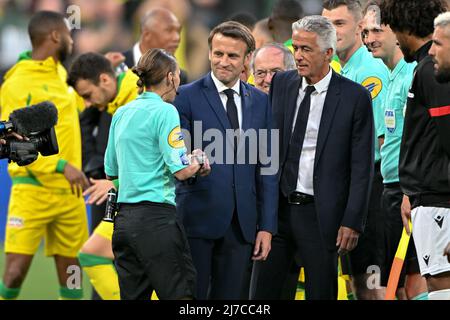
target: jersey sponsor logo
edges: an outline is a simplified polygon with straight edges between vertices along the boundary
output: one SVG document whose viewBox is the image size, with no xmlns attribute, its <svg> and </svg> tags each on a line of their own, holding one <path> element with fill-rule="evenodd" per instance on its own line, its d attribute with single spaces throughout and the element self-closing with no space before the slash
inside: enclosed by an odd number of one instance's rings
<svg viewBox="0 0 450 320">
<path fill-rule="evenodd" d="M 361 83 L 362 85 L 363 86 L 370 92 L 372 100 L 376 98 L 381 91 L 383 87 L 381 79 L 380 79 L 377 77 L 368 77 Z"/>
<path fill-rule="evenodd" d="M 185 146 L 184 143 L 183 136 L 181 130 L 179 126 L 178 126 L 174 128 L 173 128 L 169 134 L 168 137 L 168 141 L 169 145 L 173 148 L 181 148 Z"/>
<path fill-rule="evenodd" d="M 391 109 L 386 109 L 385 112 L 385 126 L 389 133 L 394 133 L 396 126 L 395 111 Z"/>
<path fill-rule="evenodd" d="M 12 217 L 9 217 L 7 225 L 10 227 L 15 228 L 20 228 L 24 226 L 24 219 L 19 217 L 15 217 L 11 216 Z"/>
</svg>

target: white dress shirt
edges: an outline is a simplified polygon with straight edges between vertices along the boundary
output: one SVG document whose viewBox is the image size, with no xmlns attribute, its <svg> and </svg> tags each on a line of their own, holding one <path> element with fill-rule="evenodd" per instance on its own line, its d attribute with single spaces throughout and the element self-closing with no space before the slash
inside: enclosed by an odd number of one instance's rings
<svg viewBox="0 0 450 320">
<path fill-rule="evenodd" d="M 234 99 L 237 109 L 238 118 L 239 124 L 239 128 L 242 129 L 242 107 L 240 89 L 240 81 L 238 78 L 238 80 L 235 84 L 231 89 L 234 91 Z M 211 71 L 211 76 L 214 83 L 217 89 L 225 111 L 227 111 L 226 109 L 227 97 L 225 93 L 222 91 L 224 91 L 231 88 L 229 88 L 228 87 L 215 77 L 213 73 Z"/>
<path fill-rule="evenodd" d="M 314 85 L 315 91 L 311 93 L 310 108 L 301 155 L 299 161 L 299 168 L 296 191 L 311 195 L 314 195 L 313 181 L 315 154 L 319 129 L 324 103 L 329 84 L 332 76 L 331 67 L 328 74 L 321 80 Z M 297 100 L 297 105 L 292 126 L 292 132 L 294 129 L 299 107 L 305 95 L 305 91 L 308 84 L 303 77 Z"/>
<path fill-rule="evenodd" d="M 137 65 L 142 55 L 142 53 L 139 46 L 139 42 L 138 42 L 134 45 L 133 50 L 133 56 L 135 65 Z"/>
</svg>

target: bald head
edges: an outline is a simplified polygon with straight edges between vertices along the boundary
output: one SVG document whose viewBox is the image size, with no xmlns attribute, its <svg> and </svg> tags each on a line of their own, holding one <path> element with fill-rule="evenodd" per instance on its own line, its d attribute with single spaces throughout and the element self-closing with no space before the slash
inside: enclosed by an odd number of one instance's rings
<svg viewBox="0 0 450 320">
<path fill-rule="evenodd" d="M 144 53 L 150 49 L 156 48 L 160 48 L 164 49 L 172 54 L 174 54 L 179 45 L 180 39 L 181 26 L 176 16 L 171 11 L 164 8 L 155 8 L 144 15 L 141 22 L 141 30 L 140 45 L 142 53 Z"/>
</svg>

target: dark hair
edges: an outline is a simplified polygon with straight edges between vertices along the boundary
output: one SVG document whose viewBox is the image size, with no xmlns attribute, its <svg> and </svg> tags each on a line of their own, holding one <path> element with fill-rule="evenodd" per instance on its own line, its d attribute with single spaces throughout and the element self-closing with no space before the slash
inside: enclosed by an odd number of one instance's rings
<svg viewBox="0 0 450 320">
<path fill-rule="evenodd" d="M 102 55 L 97 53 L 90 52 L 81 55 L 76 58 L 71 65 L 68 74 L 67 84 L 74 88 L 78 80 L 82 79 L 91 81 L 93 84 L 97 85 L 99 81 L 100 74 L 105 73 L 110 75 L 114 78 L 115 74 L 112 66 L 110 61 Z"/>
<path fill-rule="evenodd" d="M 55 30 L 59 30 L 62 28 L 67 26 L 64 20 L 65 18 L 63 15 L 57 12 L 49 11 L 39 11 L 32 16 L 28 25 L 28 33 L 33 47 L 39 46 L 43 41 L 48 34 Z"/>
<path fill-rule="evenodd" d="M 275 19 L 285 20 L 291 22 L 296 21 L 303 17 L 304 14 L 302 6 L 298 0 L 277 0 L 273 6 L 270 16 L 270 19 L 274 20 Z"/>
<path fill-rule="evenodd" d="M 254 27 L 257 21 L 254 15 L 250 13 L 246 12 L 239 12 L 230 16 L 227 20 L 229 21 L 233 21 L 238 22 L 242 24 L 251 30 L 253 30 Z"/>
<path fill-rule="evenodd" d="M 446 11 L 446 4 L 440 0 L 387 0 L 380 5 L 382 23 L 390 26 L 393 31 L 400 32 L 406 32 L 420 38 L 424 38 L 432 34 L 434 30 L 434 25 L 433 23 L 438 14 Z"/>
<path fill-rule="evenodd" d="M 246 27 L 240 23 L 233 21 L 227 21 L 220 24 L 213 29 L 210 33 L 208 40 L 209 48 L 212 49 L 212 41 L 213 37 L 217 34 L 222 34 L 223 36 L 230 37 L 234 39 L 242 40 L 247 46 L 246 55 L 255 50 L 255 40 L 250 30 Z"/>
<path fill-rule="evenodd" d="M 360 20 L 362 17 L 362 6 L 360 1 L 358 0 L 325 0 L 323 3 L 323 8 L 327 10 L 332 10 L 337 8 L 341 6 L 346 6 L 348 10 L 352 13 L 356 20 Z"/>
<path fill-rule="evenodd" d="M 136 66 L 133 67 L 132 70 L 139 78 L 137 82 L 137 86 L 139 87 L 139 93 L 142 93 L 147 87 L 151 86 L 156 85 L 162 82 L 165 77 L 171 72 L 176 72 L 177 66 L 177 62 L 175 58 L 163 49 L 155 48 L 149 50 L 144 54 L 142 56 Z"/>
</svg>

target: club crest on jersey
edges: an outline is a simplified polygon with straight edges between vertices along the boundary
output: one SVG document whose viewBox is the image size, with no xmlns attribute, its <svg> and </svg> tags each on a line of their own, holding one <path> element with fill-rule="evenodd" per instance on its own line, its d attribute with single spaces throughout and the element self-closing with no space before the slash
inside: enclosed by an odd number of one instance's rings
<svg viewBox="0 0 450 320">
<path fill-rule="evenodd" d="M 372 100 L 376 98 L 381 91 L 383 86 L 381 81 L 379 78 L 375 77 L 369 77 L 365 79 L 361 84 L 370 92 Z"/>
<path fill-rule="evenodd" d="M 169 145 L 173 148 L 180 148 L 184 147 L 183 135 L 179 126 L 178 126 L 174 128 L 173 128 L 169 134 L 168 137 L 168 141 Z"/>
<path fill-rule="evenodd" d="M 24 225 L 24 219 L 19 217 L 15 217 L 11 216 L 8 220 L 8 226 L 12 228 L 22 228 Z"/>
</svg>

